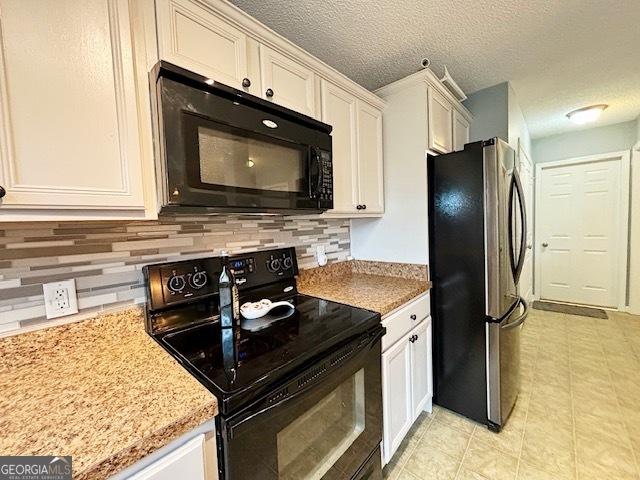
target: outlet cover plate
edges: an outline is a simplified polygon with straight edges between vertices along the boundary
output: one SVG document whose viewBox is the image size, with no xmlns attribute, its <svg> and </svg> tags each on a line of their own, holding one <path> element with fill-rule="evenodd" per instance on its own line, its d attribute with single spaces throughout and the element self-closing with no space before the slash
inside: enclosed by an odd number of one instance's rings
<svg viewBox="0 0 640 480">
<path fill-rule="evenodd" d="M 56 318 L 73 314 L 78 313 L 78 307 L 75 280 L 71 279 L 69 280 L 54 282 L 43 284 L 43 289 L 45 304 L 46 317 L 49 319 Z"/>
</svg>

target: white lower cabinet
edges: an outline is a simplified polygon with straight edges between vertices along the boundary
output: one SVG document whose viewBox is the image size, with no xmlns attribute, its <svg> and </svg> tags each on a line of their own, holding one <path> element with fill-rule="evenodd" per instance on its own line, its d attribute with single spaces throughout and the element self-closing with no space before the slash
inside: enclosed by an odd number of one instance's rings
<svg viewBox="0 0 640 480">
<path fill-rule="evenodd" d="M 431 357 L 432 347 L 431 319 L 428 315 L 428 295 L 413 302 L 393 315 L 382 320 L 391 338 L 397 338 L 398 329 L 404 329 L 406 333 L 391 345 L 383 343 L 382 364 L 383 405 L 383 459 L 384 465 L 389 462 L 414 422 L 423 411 L 431 411 L 432 387 L 432 361 Z M 414 322 L 407 332 L 405 317 Z M 415 313 L 418 309 L 422 310 L 420 317 Z"/>
<path fill-rule="evenodd" d="M 211 453 L 207 446 L 207 438 L 205 434 L 200 434 L 185 443 L 158 460 L 130 476 L 126 477 L 129 480 L 173 480 L 181 478 L 192 480 L 213 480 L 217 479 L 217 472 L 215 467 L 209 464 L 216 458 L 208 459 L 206 454 Z"/>
<path fill-rule="evenodd" d="M 383 409 L 383 441 L 384 463 L 388 463 L 394 452 L 395 452 L 413 423 L 412 396 L 411 345 L 409 341 L 410 335 L 407 335 L 388 350 L 382 354 Z"/>
<path fill-rule="evenodd" d="M 431 374 L 432 370 L 431 359 L 432 332 L 431 325 L 431 318 L 429 317 L 417 327 L 411 331 L 410 336 L 413 340 L 411 344 L 411 356 L 412 360 L 411 371 L 411 387 L 412 409 L 413 419 L 416 419 L 428 406 L 432 396 L 432 381 Z"/>
</svg>

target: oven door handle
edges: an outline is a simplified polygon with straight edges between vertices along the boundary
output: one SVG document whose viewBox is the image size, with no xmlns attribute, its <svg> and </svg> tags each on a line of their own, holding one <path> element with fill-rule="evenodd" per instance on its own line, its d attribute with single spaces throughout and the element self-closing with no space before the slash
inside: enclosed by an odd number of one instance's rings
<svg viewBox="0 0 640 480">
<path fill-rule="evenodd" d="M 230 439 L 234 438 L 234 433 L 245 424 L 284 404 L 302 396 L 317 385 L 316 381 L 311 381 L 307 384 L 290 395 L 284 395 L 281 400 L 276 401 L 264 407 L 259 406 L 252 412 L 247 414 L 236 420 L 230 419 L 227 424 L 227 434 Z M 375 330 L 375 332 L 371 333 L 366 341 L 363 341 L 349 353 L 349 361 L 354 361 L 362 352 L 368 352 L 372 345 L 379 341 L 386 331 L 383 327 Z M 283 389 L 295 382 L 311 370 L 313 370 L 318 367 L 313 367 L 295 377 L 291 382 L 281 388 Z M 334 355 L 330 355 L 324 359 L 325 365 L 330 365 L 330 360 Z M 336 363 L 337 368 L 343 368 L 346 364 L 341 361 Z M 327 368 L 326 374 L 332 372 L 335 368 Z M 318 380 L 324 376 L 320 375 Z"/>
</svg>

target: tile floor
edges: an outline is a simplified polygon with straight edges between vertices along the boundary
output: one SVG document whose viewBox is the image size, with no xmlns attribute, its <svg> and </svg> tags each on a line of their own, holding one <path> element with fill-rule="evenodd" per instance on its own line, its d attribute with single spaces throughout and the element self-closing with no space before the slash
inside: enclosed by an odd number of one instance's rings
<svg viewBox="0 0 640 480">
<path fill-rule="evenodd" d="M 423 414 L 416 422 L 389 464 L 384 469 L 384 477 L 391 480 L 448 479 L 467 480 L 499 479 L 554 480 L 574 479 L 579 480 L 613 480 L 640 479 L 640 317 L 614 313 L 606 320 L 533 310 L 522 332 L 522 390 L 511 418 L 501 433 L 495 434 L 483 427 L 436 406 L 432 414 Z"/>
</svg>

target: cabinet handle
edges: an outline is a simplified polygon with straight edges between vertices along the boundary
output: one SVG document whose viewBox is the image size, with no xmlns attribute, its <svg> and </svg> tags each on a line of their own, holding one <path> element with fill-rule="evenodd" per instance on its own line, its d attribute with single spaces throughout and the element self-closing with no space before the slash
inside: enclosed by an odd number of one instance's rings
<svg viewBox="0 0 640 480">
<path fill-rule="evenodd" d="M 412 335 L 414 336 L 410 337 L 410 342 L 413 343 L 418 339 L 418 335 Z"/>
<path fill-rule="evenodd" d="M 357 210 L 361 210 L 362 209 L 362 205 L 357 205 L 356 208 Z"/>
<path fill-rule="evenodd" d="M 417 315 L 416 314 L 412 314 L 411 316 L 410 314 L 410 319 L 415 321 L 417 319 Z"/>
<path fill-rule="evenodd" d="M 2 198 L 6 195 L 6 191 L 4 187 L 0 186 L 0 198 Z"/>
<path fill-rule="evenodd" d="M 265 93 L 268 98 L 272 98 L 274 95 L 274 91 L 270 88 L 268 88 Z"/>
<path fill-rule="evenodd" d="M 362 205 L 362 208 L 363 210 L 367 208 L 366 204 Z"/>
<path fill-rule="evenodd" d="M 246 88 L 250 87 L 251 86 L 251 82 L 250 79 L 245 77 L 242 81 L 242 86 Z"/>
</svg>

